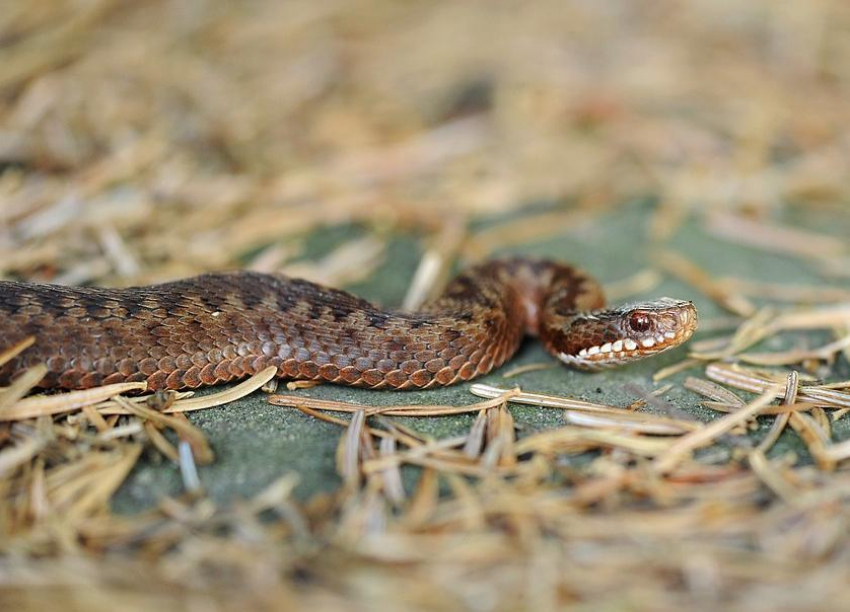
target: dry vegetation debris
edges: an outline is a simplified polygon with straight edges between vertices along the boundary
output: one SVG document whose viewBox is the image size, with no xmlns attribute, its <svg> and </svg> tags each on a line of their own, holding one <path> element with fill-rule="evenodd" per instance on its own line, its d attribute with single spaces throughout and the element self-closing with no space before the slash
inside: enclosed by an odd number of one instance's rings
<svg viewBox="0 0 850 612">
<path fill-rule="evenodd" d="M 474 384 L 469 405 L 371 407 L 276 394 L 268 401 L 339 425 L 339 491 L 304 501 L 292 496 L 298 479 L 290 473 L 234 507 L 218 507 L 205 495 L 195 467 L 214 460 L 212 447 L 184 413 L 232 402 L 270 383 L 271 371 L 214 395 L 124 396 L 138 385 L 118 385 L 71 394 L 31 395 L 38 367 L 0 391 L 0 598 L 3 609 L 246 608 L 361 609 L 391 602 L 396 609 L 666 609 L 693 607 L 757 610 L 847 609 L 850 577 L 850 440 L 836 440 L 834 426 L 850 409 L 850 383 L 835 374 L 850 355 L 850 242 L 823 220 L 847 220 L 850 131 L 849 7 L 839 0 L 804 3 L 665 2 L 639 9 L 626 3 L 450 3 L 399 5 L 389 2 L 185 3 L 71 0 L 11 4 L 0 15 L 0 276 L 61 283 L 138 284 L 234 266 L 289 272 L 337 285 L 366 277 L 378 268 L 390 235 L 413 229 L 424 234 L 425 252 L 404 304 L 412 308 L 434 294 L 456 260 L 479 260 L 500 249 L 585 230 L 635 199 L 654 198 L 648 221 L 654 265 L 610 288 L 617 297 L 649 291 L 668 276 L 688 283 L 729 314 L 707 320 L 687 359 L 656 374 L 657 381 L 688 369 L 685 385 L 719 416 L 705 423 L 653 393 L 641 394 L 631 406 L 607 406 L 517 387 L 510 371 L 502 388 Z M 813 273 L 806 284 L 716 276 L 670 243 L 687 222 L 718 240 L 804 262 Z M 133 517 L 113 514 L 108 503 L 147 447 L 180 464 L 186 494 Z M 301 260 L 306 234 L 350 222 L 369 231 L 318 261 Z M 465 435 L 433 440 L 395 417 L 474 413 Z M 564 411 L 563 427 L 519 435 L 509 405 L 526 404 Z M 825 330 L 833 339 L 769 352 L 755 346 L 781 334 Z M 770 452 L 787 427 L 799 435 L 810 457 Z M 404 485 L 403 465 L 421 470 L 414 487 Z M 766 436 L 752 436 L 757 420 L 773 419 Z M 27 348 L 25 343 L 3 352 L 0 362 Z M 583 452 L 584 463 L 563 460 Z"/>
</svg>

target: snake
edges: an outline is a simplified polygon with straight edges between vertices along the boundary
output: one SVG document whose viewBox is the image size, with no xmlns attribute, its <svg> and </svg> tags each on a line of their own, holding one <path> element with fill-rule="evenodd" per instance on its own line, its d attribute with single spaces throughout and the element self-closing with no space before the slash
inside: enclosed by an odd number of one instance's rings
<svg viewBox="0 0 850 612">
<path fill-rule="evenodd" d="M 414 312 L 384 309 L 350 293 L 284 275 L 245 271 L 211 273 L 166 283 L 123 288 L 79 287 L 11 281 L 0 281 L 0 354 L 34 336 L 34 344 L 0 366 L 0 385 L 6 385 L 39 363 L 47 369 L 37 388 L 75 390 L 122 382 L 146 382 L 148 391 L 191 389 L 244 379 L 274 365 L 280 378 L 317 381 L 377 389 L 428 389 L 468 381 L 501 366 L 516 353 L 525 336 L 536 336 L 549 353 L 570 367 L 596 371 L 659 354 L 685 342 L 697 328 L 698 316 L 692 301 L 665 298 L 607 308 L 600 282 L 574 266 L 550 260 L 517 257 L 491 260 L 468 268 L 448 283 L 441 295 Z"/>
</svg>

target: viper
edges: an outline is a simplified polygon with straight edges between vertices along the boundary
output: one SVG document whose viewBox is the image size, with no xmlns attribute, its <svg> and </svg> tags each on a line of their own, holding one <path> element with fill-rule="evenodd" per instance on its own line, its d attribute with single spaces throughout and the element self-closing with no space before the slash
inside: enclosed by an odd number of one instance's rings
<svg viewBox="0 0 850 612">
<path fill-rule="evenodd" d="M 36 343 L 0 368 L 0 384 L 6 384 L 37 363 L 48 367 L 39 388 L 82 389 L 116 382 L 146 381 L 149 390 L 195 388 L 244 378 L 273 365 L 281 377 L 380 389 L 424 389 L 449 385 L 482 375 L 510 360 L 525 335 L 536 336 L 548 352 L 571 367 L 595 370 L 624 364 L 661 353 L 686 341 L 697 328 L 697 311 L 691 302 L 668 298 L 607 308 L 599 282 L 575 267 L 549 260 L 517 258 L 490 261 L 466 270 L 448 284 L 441 296 L 414 313 L 385 309 L 345 292 L 298 279 L 246 271 L 208 274 L 173 282 L 130 288 L 77 287 L 0 281 L 0 350 L 33 336 Z"/>
</svg>

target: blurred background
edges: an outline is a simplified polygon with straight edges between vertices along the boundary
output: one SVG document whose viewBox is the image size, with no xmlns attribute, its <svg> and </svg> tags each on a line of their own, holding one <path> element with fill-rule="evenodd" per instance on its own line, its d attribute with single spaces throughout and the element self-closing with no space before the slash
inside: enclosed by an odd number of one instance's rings
<svg viewBox="0 0 850 612">
<path fill-rule="evenodd" d="M 682 2 L 415 2 L 318 0 L 278 2 L 37 0 L 3 3 L 0 32 L 0 275 L 70 283 L 126 284 L 172 278 L 212 269 L 239 267 L 273 270 L 301 257 L 298 237 L 318 228 L 357 223 L 374 237 L 400 231 L 448 236 L 447 244 L 461 242 L 467 259 L 484 257 L 492 250 L 574 228 L 577 218 L 550 218 L 524 234 L 509 231 L 483 241 L 453 240 L 447 225 L 475 228 L 476 219 L 509 219 L 520 210 L 610 210 L 642 198 L 654 204 L 642 218 L 652 238 L 668 238 L 687 216 L 725 209 L 757 219 L 787 220 L 802 208 L 813 226 L 829 227 L 846 211 L 850 117 L 850 6 L 840 0 L 799 3 L 708 1 Z M 325 280 L 343 280 L 381 256 L 381 245 L 356 243 L 346 272 Z"/>
</svg>

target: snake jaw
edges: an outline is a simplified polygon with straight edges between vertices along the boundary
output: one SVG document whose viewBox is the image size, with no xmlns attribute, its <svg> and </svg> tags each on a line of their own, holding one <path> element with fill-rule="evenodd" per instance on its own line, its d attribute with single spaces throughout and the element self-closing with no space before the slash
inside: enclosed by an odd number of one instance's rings
<svg viewBox="0 0 850 612">
<path fill-rule="evenodd" d="M 593 312 L 576 316 L 570 327 L 578 326 L 585 330 L 578 342 L 574 340 L 554 354 L 564 363 L 576 368 L 593 371 L 613 367 L 655 355 L 678 346 L 689 339 L 697 328 L 698 318 L 694 305 L 690 302 L 668 298 L 662 298 L 656 301 L 625 305 L 611 310 Z"/>
</svg>

